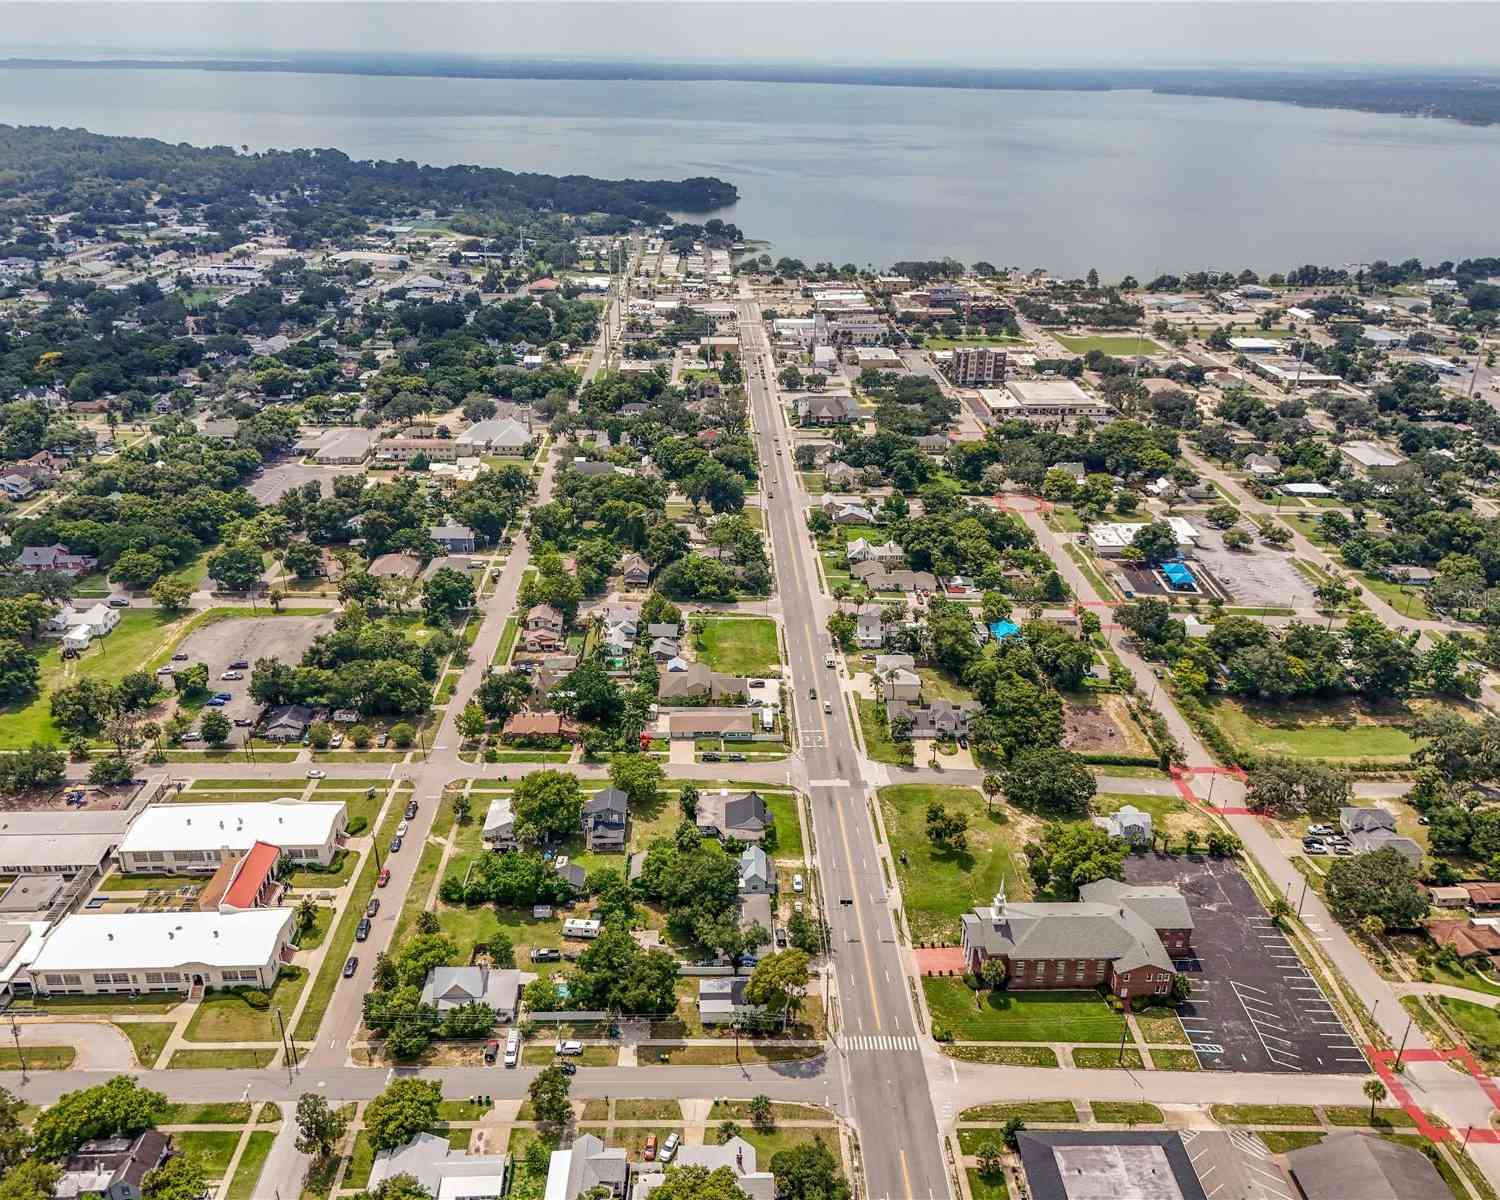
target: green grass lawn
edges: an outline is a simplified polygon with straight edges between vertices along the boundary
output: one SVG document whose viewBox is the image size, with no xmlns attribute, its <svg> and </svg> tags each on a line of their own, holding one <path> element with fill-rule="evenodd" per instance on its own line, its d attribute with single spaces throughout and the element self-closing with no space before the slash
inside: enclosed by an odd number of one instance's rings
<svg viewBox="0 0 1500 1200">
<path fill-rule="evenodd" d="M 1140 1052 L 1134 1048 L 1126 1047 L 1123 1052 L 1113 1047 L 1074 1047 L 1071 1052 L 1074 1066 L 1081 1069 L 1141 1069 L 1144 1065 Z"/>
<path fill-rule="evenodd" d="M 1358 577 L 1360 583 L 1404 617 L 1416 620 L 1438 620 L 1438 615 L 1431 610 L 1425 599 L 1425 588 L 1401 585 L 1371 573 L 1361 573 Z"/>
<path fill-rule="evenodd" d="M 984 346 L 1014 346 L 1027 344 L 1026 339 L 1004 335 L 974 335 L 960 338 L 950 338 L 929 336 L 923 339 L 923 348 L 930 350 L 943 350 L 961 347 Z"/>
<path fill-rule="evenodd" d="M 138 1062 L 144 1070 L 154 1067 L 174 1028 L 170 1022 L 121 1021 L 116 1023 L 131 1041 Z M 178 1118 L 179 1123 L 184 1123 Z"/>
<path fill-rule="evenodd" d="M 343 1183 L 345 1187 L 362 1188 L 367 1184 L 373 1165 L 374 1149 L 367 1132 L 361 1128 L 356 1134 L 348 1166 L 346 1170 Z"/>
<path fill-rule="evenodd" d="M 297 943 L 299 949 L 306 950 L 315 949 L 322 944 L 333 924 L 334 908 L 327 906 L 317 906 L 316 917 L 310 929 L 301 935 Z"/>
<path fill-rule="evenodd" d="M 239 1131 L 182 1131 L 173 1135 L 173 1141 L 179 1149 L 196 1157 L 209 1179 L 223 1178 L 240 1138 Z"/>
<path fill-rule="evenodd" d="M 517 618 L 513 616 L 507 618 L 492 661 L 497 664 L 503 664 L 508 662 L 518 636 L 519 628 Z"/>
<path fill-rule="evenodd" d="M 0 1046 L 0 1070 L 18 1070 L 24 1057 L 25 1067 L 29 1070 L 65 1070 L 73 1066 L 76 1056 L 75 1047 L 60 1045 L 27 1045 L 19 1053 L 15 1046 Z"/>
<path fill-rule="evenodd" d="M 1234 742 L 1256 752 L 1335 761 L 1374 759 L 1404 763 L 1420 743 L 1409 735 L 1405 727 L 1417 714 L 1408 707 L 1394 706 L 1376 711 L 1351 700 L 1270 706 L 1254 705 L 1224 698 L 1210 707 L 1223 732 Z"/>
<path fill-rule="evenodd" d="M 287 875 L 286 882 L 293 888 L 315 890 L 340 888 L 348 881 L 362 857 L 358 851 L 342 848 L 336 851 L 328 869 L 305 865 L 294 869 Z"/>
<path fill-rule="evenodd" d="M 248 1123 L 251 1113 L 250 1102 L 217 1102 L 197 1103 L 185 1102 L 170 1104 L 166 1113 L 158 1123 L 163 1126 L 180 1125 L 240 1124 Z"/>
<path fill-rule="evenodd" d="M 993 1176 L 982 1173 L 978 1168 L 965 1167 L 971 1200 L 1009 1200 L 1010 1193 L 1003 1174 Z"/>
<path fill-rule="evenodd" d="M 879 789 L 885 824 L 896 858 L 907 922 L 913 941 L 941 941 L 957 944 L 960 916 L 977 904 L 989 904 L 1003 882 L 1009 897 L 1019 900 L 1029 894 L 1029 882 L 1015 860 L 1010 828 L 1002 811 L 990 816 L 981 793 L 970 788 L 935 785 L 900 785 Z M 926 834 L 926 813 L 930 803 L 941 803 L 950 811 L 968 815 L 967 849 L 960 853 L 936 847 Z"/>
<path fill-rule="evenodd" d="M 1161 1124 L 1164 1120 L 1164 1113 L 1154 1104 L 1137 1102 L 1095 1101 L 1090 1104 L 1094 1118 L 1097 1122 L 1120 1124 Z"/>
<path fill-rule="evenodd" d="M 774 818 L 776 837 L 776 847 L 773 853 L 774 858 L 801 861 L 804 854 L 798 804 L 795 795 L 787 793 L 762 795 Z"/>
<path fill-rule="evenodd" d="M 775 674 L 781 665 L 775 621 L 763 618 L 709 618 L 704 621 L 702 633 L 698 635 L 695 643 L 701 660 L 713 670 L 739 676 L 763 677 Z"/>
<path fill-rule="evenodd" d="M 219 1048 L 215 1049 L 185 1049 L 175 1051 L 166 1064 L 167 1069 L 221 1069 L 225 1070 L 246 1069 L 260 1069 L 269 1065 L 276 1052 L 273 1048 Z"/>
<path fill-rule="evenodd" d="M 1443 996 L 1434 997 L 1444 1014 L 1461 1032 L 1466 1043 L 1476 1056 L 1490 1065 L 1500 1062 L 1500 1011 L 1487 1005 Z"/>
<path fill-rule="evenodd" d="M 184 1038 L 191 1042 L 280 1042 L 281 1033 L 273 1010 L 279 1009 L 283 1019 L 291 1015 L 309 975 L 304 968 L 286 967 L 271 990 L 270 1007 L 265 1010 L 254 1009 L 239 993 L 210 993 L 202 1001 L 184 1033 Z"/>
<path fill-rule="evenodd" d="M 1186 1049 L 1152 1049 L 1150 1052 L 1153 1065 L 1159 1070 L 1188 1071 L 1197 1071 L 1202 1068 L 1194 1051 Z"/>
<path fill-rule="evenodd" d="M 935 699 L 946 699 L 956 702 L 974 699 L 973 693 L 946 672 L 930 666 L 919 666 L 916 671 L 922 682 L 922 695 L 925 702 L 930 703 Z"/>
<path fill-rule="evenodd" d="M 1079 1122 L 1079 1114 L 1074 1104 L 1067 1100 L 1000 1102 L 972 1107 L 961 1112 L 959 1120 L 966 1121 L 1002 1123 L 1014 1117 L 1030 1123 L 1057 1123 L 1070 1124 Z"/>
<path fill-rule="evenodd" d="M 497 933 L 503 932 L 512 939 L 518 963 L 522 963 L 533 947 L 557 948 L 561 946 L 561 926 L 559 920 L 533 918 L 530 909 L 502 908 L 486 905 L 469 908 L 440 905 L 437 915 L 443 930 L 458 943 L 461 958 L 466 962 L 475 945 L 488 941 Z"/>
<path fill-rule="evenodd" d="M 1220 1124 L 1290 1126 L 1319 1124 L 1317 1112 L 1312 1106 L 1293 1104 L 1215 1104 L 1210 1109 L 1210 1116 Z"/>
<path fill-rule="evenodd" d="M 267 1158 L 270 1152 L 275 1136 L 273 1132 L 261 1130 L 251 1133 L 236 1169 L 227 1194 L 227 1200 L 252 1200 Z"/>
<path fill-rule="evenodd" d="M 1112 336 L 1078 336 L 1054 335 L 1057 341 L 1076 354 L 1086 354 L 1096 349 L 1108 355 L 1119 356 L 1147 355 L 1163 353 L 1163 348 L 1149 336 L 1116 335 Z"/>
<path fill-rule="evenodd" d="M 908 766 L 912 765 L 913 750 L 911 743 L 896 743 L 890 738 L 887 724 L 880 714 L 880 709 L 875 699 L 857 698 L 859 722 L 868 757 L 875 762 Z"/>
<path fill-rule="evenodd" d="M 980 1041 L 1057 1042 L 1117 1042 L 1126 1025 L 1122 1016 L 1110 1009 L 1095 991 L 1021 992 L 990 991 L 976 995 L 960 979 L 927 977 L 922 980 L 935 1029 L 942 1028 L 959 1040 Z"/>
</svg>

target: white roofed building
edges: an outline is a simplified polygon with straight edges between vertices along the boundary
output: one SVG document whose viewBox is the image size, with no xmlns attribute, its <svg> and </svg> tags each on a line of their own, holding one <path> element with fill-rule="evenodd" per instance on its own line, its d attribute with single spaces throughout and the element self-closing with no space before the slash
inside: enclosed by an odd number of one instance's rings
<svg viewBox="0 0 1500 1200">
<path fill-rule="evenodd" d="M 67 916 L 53 929 L 26 971 L 38 994 L 85 994 L 172 991 L 239 986 L 270 987 L 290 954 L 294 912 L 291 908 L 266 908 L 227 913 L 211 912 L 84 913 Z"/>
<path fill-rule="evenodd" d="M 284 798 L 272 801 L 217 804 L 151 804 L 132 822 L 116 852 L 123 872 L 156 874 L 186 872 L 212 873 L 225 859 L 245 853 L 258 841 L 274 845 L 295 862 L 329 866 L 345 831 L 347 808 L 342 802 L 323 802 Z"/>
</svg>

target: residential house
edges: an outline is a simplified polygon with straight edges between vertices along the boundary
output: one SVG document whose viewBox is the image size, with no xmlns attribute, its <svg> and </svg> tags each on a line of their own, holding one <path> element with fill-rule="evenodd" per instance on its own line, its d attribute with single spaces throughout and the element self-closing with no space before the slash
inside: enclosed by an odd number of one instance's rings
<svg viewBox="0 0 1500 1200">
<path fill-rule="evenodd" d="M 622 580 L 629 587 L 644 587 L 650 582 L 650 567 L 640 555 L 632 553 L 622 560 L 620 568 Z"/>
<path fill-rule="evenodd" d="M 737 913 L 737 926 L 741 931 L 749 933 L 757 927 L 769 935 L 773 929 L 775 924 L 771 897 L 768 893 L 740 892 L 737 897 L 736 903 Z"/>
<path fill-rule="evenodd" d="M 706 698 L 717 701 L 729 699 L 743 699 L 748 693 L 745 678 L 712 671 L 702 663 L 693 663 L 686 670 L 678 672 L 670 671 L 660 678 L 658 698 L 663 703 Z"/>
<path fill-rule="evenodd" d="M 899 716 L 911 720 L 911 737 L 949 739 L 967 734 L 970 720 L 982 711 L 982 706 L 976 701 L 954 702 L 940 697 L 925 706 L 915 705 L 908 701 L 894 700 L 887 703 L 886 707 L 888 723 L 895 722 Z"/>
<path fill-rule="evenodd" d="M 271 709 L 262 717 L 260 734 L 264 739 L 281 742 L 300 741 L 307 731 L 313 716 L 313 709 L 303 705 L 281 705 Z"/>
<path fill-rule="evenodd" d="M 509 742 L 531 739 L 568 739 L 576 736 L 580 727 L 572 720 L 554 711 L 524 711 L 513 714 L 507 720 L 502 730 L 502 739 Z"/>
<path fill-rule="evenodd" d="M 1134 846 L 1151 846 L 1153 838 L 1153 823 L 1151 814 L 1127 803 L 1113 813 L 1094 817 L 1093 824 L 1108 833 L 1111 837 L 1124 840 Z"/>
<path fill-rule="evenodd" d="M 1436 945 L 1451 947 L 1461 959 L 1479 959 L 1488 966 L 1492 960 L 1500 958 L 1500 930 L 1495 929 L 1494 918 L 1480 919 L 1430 921 L 1425 928 L 1428 934 Z M 1434 904 L 1440 901 L 1438 893 L 1451 889 L 1429 888 Z M 1461 907 L 1468 900 L 1463 888 L 1453 888 L 1464 898 L 1457 901 L 1457 906 Z"/>
<path fill-rule="evenodd" d="M 750 1200 L 775 1200 L 775 1176 L 771 1172 L 758 1170 L 757 1149 L 742 1137 L 734 1136 L 719 1144 L 683 1145 L 679 1149 L 672 1165 L 677 1168 L 699 1167 L 711 1173 L 726 1169 L 733 1178 L 735 1187 Z M 649 1200 L 652 1194 L 666 1182 L 667 1167 L 660 1164 L 643 1164 L 636 1168 L 632 1183 L 631 1200 Z"/>
<path fill-rule="evenodd" d="M 527 613 L 523 635 L 523 641 L 527 651 L 556 650 L 563 644 L 564 621 L 561 612 L 549 604 L 534 605 Z"/>
<path fill-rule="evenodd" d="M 586 1192 L 592 1197 L 595 1189 L 604 1188 L 610 1197 L 623 1200 L 628 1182 L 630 1169 L 625 1149 L 607 1146 L 593 1134 L 579 1134 L 569 1149 L 552 1151 L 544 1194 L 545 1200 L 576 1200 Z"/>
<path fill-rule="evenodd" d="M 717 976 L 699 978 L 697 1003 L 700 1019 L 704 1025 L 723 1025 L 745 1020 L 752 1020 L 766 1015 L 766 1007 L 749 1003 L 745 996 L 748 978 L 744 976 Z"/>
<path fill-rule="evenodd" d="M 356 465 L 364 463 L 370 456 L 375 444 L 376 436 L 373 431 L 361 428 L 351 428 L 340 432 L 331 437 L 317 449 L 313 456 L 318 465 Z"/>
<path fill-rule="evenodd" d="M 482 832 L 482 838 L 486 846 L 494 850 L 515 850 L 519 845 L 516 835 L 515 819 L 510 796 L 507 794 L 491 800 L 485 816 Z"/>
<path fill-rule="evenodd" d="M 847 463 L 841 462 L 832 462 L 827 465 L 824 472 L 825 484 L 828 488 L 836 490 L 847 490 L 857 485 L 861 479 L 861 471 Z"/>
<path fill-rule="evenodd" d="M 937 589 L 937 579 L 931 572 L 900 569 L 892 571 L 875 562 L 863 562 L 855 565 L 850 575 L 861 580 L 874 592 L 931 592 Z"/>
<path fill-rule="evenodd" d="M 474 531 L 465 525 L 442 525 L 429 527 L 429 538 L 450 554 L 472 554 L 476 548 L 476 540 Z"/>
<path fill-rule="evenodd" d="M 720 737 L 732 740 L 748 740 L 754 736 L 753 714 L 749 708 L 710 708 L 691 706 L 672 710 L 667 715 L 667 732 L 672 740 L 703 737 Z M 675 676 L 670 672 L 662 677 L 663 686 Z"/>
<path fill-rule="evenodd" d="M 861 414 L 858 403 L 851 394 L 844 392 L 803 393 L 797 397 L 798 418 L 800 425 L 827 426 L 850 423 L 859 419 Z"/>
<path fill-rule="evenodd" d="M 873 512 L 864 504 L 853 501 L 842 500 L 830 494 L 825 494 L 823 501 L 823 509 L 834 525 L 873 524 L 875 519 Z"/>
<path fill-rule="evenodd" d="M 1345 807 L 1340 809 L 1340 827 L 1357 853 L 1365 853 L 1385 849 L 1395 849 L 1415 866 L 1421 864 L 1422 848 L 1415 840 L 1397 834 L 1395 816 L 1381 807 Z"/>
<path fill-rule="evenodd" d="M 497 417 L 476 422 L 453 439 L 465 450 L 471 453 L 486 451 L 509 456 L 522 456 L 530 450 L 535 437 L 528 426 L 511 416 Z"/>
<path fill-rule="evenodd" d="M 10 501 L 23 501 L 35 493 L 37 486 L 31 479 L 19 474 L 11 473 L 0 477 L 0 490 Z"/>
<path fill-rule="evenodd" d="M 419 1132 L 401 1146 L 376 1152 L 366 1185 L 371 1192 L 396 1175 L 404 1175 L 413 1179 L 426 1195 L 448 1200 L 501 1200 L 510 1189 L 511 1158 L 508 1154 L 473 1155 L 454 1149 L 446 1134 Z"/>
<path fill-rule="evenodd" d="M 586 846 L 589 851 L 605 853 L 623 852 L 625 847 L 628 812 L 628 797 L 624 791 L 611 787 L 597 792 L 583 804 L 582 826 Z"/>
<path fill-rule="evenodd" d="M 88 574 L 97 566 L 97 559 L 92 556 L 73 553 L 60 543 L 47 546 L 29 546 L 22 549 L 14 564 L 19 570 L 29 573 L 48 571 L 69 575 Z"/>
<path fill-rule="evenodd" d="M 755 791 L 733 796 L 726 788 L 702 793 L 696 809 L 696 824 L 701 833 L 723 839 L 733 839 L 748 843 L 760 843 L 775 821 L 764 799 Z"/>
<path fill-rule="evenodd" d="M 879 655 L 877 659 L 874 676 L 880 687 L 882 697 L 886 702 L 899 701 L 917 702 L 920 698 L 922 682 L 914 667 L 911 655 Z"/>
<path fill-rule="evenodd" d="M 680 658 L 680 645 L 675 639 L 664 637 L 654 637 L 650 645 L 650 653 L 653 660 L 659 664 L 665 664 Z"/>
<path fill-rule="evenodd" d="M 417 579 L 422 568 L 422 561 L 414 555 L 401 552 L 382 554 L 372 560 L 367 569 L 370 575 L 380 578 L 394 578 Z"/>
<path fill-rule="evenodd" d="M 1279 474 L 1282 469 L 1281 459 L 1276 454 L 1266 454 L 1250 453 L 1244 460 L 1242 465 L 1247 472 L 1253 475 L 1267 476 Z"/>
<path fill-rule="evenodd" d="M 969 971 L 978 974 L 986 958 L 1003 959 L 1007 970 L 1007 987 L 1014 990 L 1107 988 L 1122 999 L 1138 995 L 1169 995 L 1175 973 L 1173 959 L 1190 953 L 1193 921 L 1186 901 L 1176 888 L 1131 885 L 1107 879 L 1083 886 L 1078 902 L 1010 902 L 999 892 L 991 906 L 972 910 L 962 917 L 963 948 Z"/>
<path fill-rule="evenodd" d="M 97 1197 L 101 1200 L 139 1200 L 143 1193 L 143 1180 L 148 1173 L 165 1162 L 173 1152 L 170 1136 L 155 1129 L 149 1129 L 134 1135 L 94 1139 L 83 1142 L 67 1159 L 51 1194 L 59 1200 Z"/>
<path fill-rule="evenodd" d="M 873 543 L 864 538 L 857 538 L 846 545 L 846 559 L 850 563 L 874 562 L 886 566 L 903 564 L 907 555 L 901 546 L 891 541 L 881 544 Z"/>
<path fill-rule="evenodd" d="M 430 579 L 442 570 L 453 570 L 466 577 L 470 570 L 483 566 L 481 562 L 463 557 L 448 555 L 442 555 L 431 560 L 423 570 L 420 577 L 425 581 Z"/>
<path fill-rule="evenodd" d="M 738 861 L 739 877 L 738 889 L 741 894 L 770 894 L 776 890 L 776 877 L 775 868 L 765 850 L 759 845 L 753 844 L 747 846 L 741 854 Z"/>
<path fill-rule="evenodd" d="M 421 994 L 421 1002 L 441 1013 L 472 1003 L 486 1004 L 503 1022 L 514 1022 L 518 1015 L 521 990 L 520 970 L 508 968 L 496 968 L 482 965 L 460 967 L 440 966 L 429 970 Z"/>
<path fill-rule="evenodd" d="M 884 646 L 886 637 L 883 613 L 879 606 L 871 604 L 862 606 L 857 613 L 855 639 L 858 646 L 863 649 L 878 649 Z"/>
<path fill-rule="evenodd" d="M 1283 1160 L 1302 1200 L 1433 1200 L 1450 1200 L 1452 1191 L 1422 1150 L 1369 1133 L 1349 1131 L 1332 1133 L 1318 1142 L 1285 1152 Z"/>
</svg>

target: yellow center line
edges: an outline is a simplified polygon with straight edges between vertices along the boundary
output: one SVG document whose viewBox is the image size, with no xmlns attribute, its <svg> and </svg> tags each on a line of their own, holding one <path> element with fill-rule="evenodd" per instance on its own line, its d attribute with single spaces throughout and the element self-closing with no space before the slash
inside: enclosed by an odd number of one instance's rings
<svg viewBox="0 0 1500 1200">
<path fill-rule="evenodd" d="M 873 974 L 873 967 L 862 912 L 843 806 L 835 802 L 833 807 L 837 815 L 846 861 L 846 872 L 860 939 L 860 945 L 867 976 L 868 992 L 873 1009 L 876 1032 L 882 1032 L 883 1026 L 880 1007 Z M 806 579 L 802 552 L 797 532 L 793 527 L 789 541 L 791 548 L 791 569 L 798 587 L 806 587 Z M 829 734 L 829 722 L 825 719 L 826 715 L 815 706 L 814 716 L 824 736 L 826 747 Z M 764 386 L 773 421 L 776 417 L 774 399 L 768 381 Z M 816 646 L 813 650 L 814 670 L 816 662 Z"/>
<path fill-rule="evenodd" d="M 912 1197 L 913 1193 L 911 1189 L 907 1160 L 904 1149 L 898 1150 L 903 1181 L 904 1194 L 908 1197 Z"/>
</svg>

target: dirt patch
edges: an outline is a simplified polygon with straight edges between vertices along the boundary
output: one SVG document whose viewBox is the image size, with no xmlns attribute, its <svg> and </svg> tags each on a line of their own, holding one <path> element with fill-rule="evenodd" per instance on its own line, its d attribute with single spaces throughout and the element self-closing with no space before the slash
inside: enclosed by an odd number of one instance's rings
<svg viewBox="0 0 1500 1200">
<path fill-rule="evenodd" d="M 1123 702 L 1118 696 L 1064 697 L 1065 728 L 1062 746 L 1077 753 L 1151 754 L 1151 747 L 1128 713 Z"/>
</svg>

